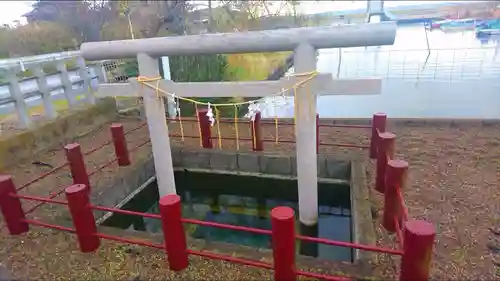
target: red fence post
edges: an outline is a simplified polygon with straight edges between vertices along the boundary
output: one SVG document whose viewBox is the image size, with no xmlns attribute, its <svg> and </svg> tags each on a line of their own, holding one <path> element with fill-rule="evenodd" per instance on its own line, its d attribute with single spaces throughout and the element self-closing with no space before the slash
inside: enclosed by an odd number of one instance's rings
<svg viewBox="0 0 500 281">
<path fill-rule="evenodd" d="M 68 144 L 64 147 L 66 152 L 66 157 L 69 164 L 70 169 L 73 180 L 73 184 L 80 184 L 85 185 L 88 190 L 91 188 L 89 178 L 87 173 L 83 156 L 80 145 L 77 143 L 71 143 L 73 144 Z"/>
<path fill-rule="evenodd" d="M 377 160 L 376 167 L 376 182 L 375 189 L 383 194 L 385 191 L 386 169 L 388 161 L 393 157 L 394 153 L 394 147 L 396 135 L 388 132 L 384 132 L 379 135 L 380 139 L 378 150 Z"/>
<path fill-rule="evenodd" d="M 130 159 L 126 141 L 125 136 L 123 125 L 115 123 L 110 126 L 111 133 L 116 156 L 118 161 L 117 161 L 119 166 L 127 166 L 131 164 Z"/>
<path fill-rule="evenodd" d="M 92 252 L 98 249 L 100 245 L 100 238 L 96 235 L 97 229 L 95 220 L 92 209 L 90 207 L 90 203 L 88 190 L 86 186 L 82 184 L 75 184 L 66 188 L 65 192 L 67 199 L 69 208 L 79 243 L 80 250 L 85 253 L 88 252 Z"/>
<path fill-rule="evenodd" d="M 320 139 L 320 133 L 319 120 L 320 122 L 319 118 L 319 114 L 317 112 L 316 117 L 316 151 L 317 155 L 319 153 Z"/>
<path fill-rule="evenodd" d="M 0 175 L 0 210 L 3 215 L 5 223 L 11 235 L 16 235 L 24 233 L 29 231 L 29 226 L 24 220 L 25 216 L 20 199 L 16 195 L 16 188 L 12 179 L 11 175 Z"/>
<path fill-rule="evenodd" d="M 205 148 L 213 148 L 212 140 L 211 135 L 211 127 L 210 123 L 209 118 L 207 115 L 208 111 L 208 109 L 199 109 L 197 112 L 200 131 L 200 137 L 202 140 L 202 147 Z"/>
<path fill-rule="evenodd" d="M 390 160 L 388 163 L 386 173 L 386 179 L 384 203 L 383 226 L 387 231 L 392 232 L 396 232 L 396 226 L 395 219 L 397 219 L 400 227 L 402 227 L 402 202 L 399 201 L 398 193 L 398 189 L 402 189 L 404 183 L 406 179 L 406 173 L 408 169 L 408 162 L 401 160 Z"/>
<path fill-rule="evenodd" d="M 274 266 L 274 281 L 292 281 L 297 279 L 295 260 L 295 226 L 294 211 L 289 207 L 280 206 L 272 209 L 271 213 L 272 235 L 273 254 Z"/>
<path fill-rule="evenodd" d="M 413 220 L 405 222 L 404 233 L 404 238 L 403 255 L 401 263 L 400 281 L 412 281 L 416 280 L 421 281 L 425 281 L 429 280 L 430 265 L 433 249 L 434 241 L 436 233 L 434 226 L 429 222 L 421 220 Z"/>
<path fill-rule="evenodd" d="M 386 130 L 386 123 L 387 115 L 384 113 L 374 113 L 372 119 L 372 129 L 370 145 L 370 158 L 373 159 L 377 158 L 377 151 L 379 144 L 379 132 L 385 132 Z"/>
<path fill-rule="evenodd" d="M 171 194 L 164 196 L 160 199 L 159 204 L 160 213 L 162 218 L 162 226 L 165 244 L 165 248 L 170 269 L 175 271 L 179 271 L 187 268 L 189 264 L 185 234 L 183 225 L 181 221 L 182 212 L 181 207 L 181 198 L 176 194 Z"/>
<path fill-rule="evenodd" d="M 263 151 L 263 143 L 261 135 L 261 114 L 260 112 L 256 112 L 254 120 L 250 122 L 250 126 L 252 137 L 252 150 L 255 151 Z"/>
</svg>

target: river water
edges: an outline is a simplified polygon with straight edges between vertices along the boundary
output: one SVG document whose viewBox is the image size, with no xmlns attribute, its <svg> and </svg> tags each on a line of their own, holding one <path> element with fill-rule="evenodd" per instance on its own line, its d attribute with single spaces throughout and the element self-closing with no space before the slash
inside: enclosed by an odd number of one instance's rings
<svg viewBox="0 0 500 281">
<path fill-rule="evenodd" d="M 385 112 L 391 118 L 500 118 L 500 56 L 496 38 L 478 40 L 473 31 L 446 33 L 439 31 L 427 32 L 430 52 L 427 47 L 426 33 L 422 25 L 398 27 L 395 44 L 391 46 L 319 50 L 317 68 L 321 73 L 330 73 L 336 78 L 382 78 L 382 87 L 379 95 L 359 96 L 344 95 L 319 97 L 317 104 L 320 117 L 359 118 L 369 117 L 375 112 Z M 293 117 L 293 102 L 289 101 L 286 106 L 263 106 L 263 116 Z"/>
</svg>

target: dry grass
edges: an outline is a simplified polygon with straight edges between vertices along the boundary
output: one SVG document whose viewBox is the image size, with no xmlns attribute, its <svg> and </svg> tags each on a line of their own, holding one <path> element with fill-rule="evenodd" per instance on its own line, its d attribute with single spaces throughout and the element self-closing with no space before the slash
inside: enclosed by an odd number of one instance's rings
<svg viewBox="0 0 500 281">
<path fill-rule="evenodd" d="M 287 56 L 291 54 L 291 52 L 274 52 L 272 53 L 264 53 L 242 54 L 233 54 L 227 55 L 228 67 L 226 71 L 233 81 L 242 81 L 265 80 L 269 73 L 281 66 L 282 66 Z"/>
<path fill-rule="evenodd" d="M 398 135 L 397 155 L 410 163 L 410 183 L 404 193 L 411 217 L 429 220 L 435 224 L 438 232 L 431 273 L 433 279 L 468 280 L 495 280 L 496 268 L 492 261 L 494 257 L 486 245 L 492 237 L 489 228 L 498 224 L 499 194 L 498 187 L 499 181 L 500 126 L 469 126 L 459 127 L 422 125 L 391 128 Z M 13 238 L 2 232 L 0 258 L 11 269 L 14 276 L 20 279 L 113 279 L 165 279 L 166 275 L 171 278 L 200 280 L 243 279 L 271 279 L 271 274 L 266 271 L 215 261 L 193 258 L 189 269 L 181 273 L 168 272 L 162 251 L 132 247 L 106 242 L 96 254 L 79 254 L 73 235 L 38 228 L 34 228 L 29 234 Z M 324 142 L 358 143 L 368 143 L 368 134 L 357 130 L 344 130 L 322 129 L 321 135 Z M 68 172 L 64 171 L 40 182 L 25 190 L 26 193 L 46 196 L 69 182 Z M 14 175 L 18 185 L 47 169 L 25 162 L 6 171 Z M 109 137 L 104 130 L 79 140 L 85 150 L 102 142 Z M 107 148 L 87 158 L 89 169 L 111 157 L 113 149 Z M 391 278 L 398 261 L 390 261 L 382 254 L 379 259 L 381 274 Z M 52 164 L 62 161 L 62 154 L 56 150 L 40 156 L 37 160 Z M 53 217 L 57 211 L 45 206 L 31 216 L 35 218 Z M 117 168 L 111 167 L 96 175 L 91 181 L 99 181 L 114 174 Z M 279 145 L 265 143 L 266 150 L 279 150 L 294 151 L 294 145 Z M 378 227 L 379 244 L 391 244 L 392 237 L 388 236 Z M 148 134 L 145 129 L 129 137 L 131 143 L 138 142 Z M 285 139 L 293 138 L 293 128 L 282 128 L 279 137 Z M 197 127 L 185 124 L 185 135 L 197 135 Z M 321 153 L 340 152 L 344 150 L 330 147 L 321 147 Z M 233 127 L 223 125 L 223 136 L 234 134 Z M 249 135 L 248 126 L 240 123 L 240 136 Z M 266 137 L 270 138 L 274 136 L 273 126 L 264 127 Z M 186 139 L 186 146 L 199 146 L 198 139 Z M 367 159 L 369 180 L 373 177 L 373 164 Z M 223 142 L 223 149 L 235 148 L 235 142 Z M 137 125 L 136 121 L 124 121 L 129 129 Z M 178 123 L 169 126 L 174 133 L 178 133 Z M 147 146 L 135 153 L 149 153 L 150 148 Z M 250 143 L 241 143 L 240 149 L 249 149 Z M 374 194 L 374 200 L 380 204 L 380 195 Z"/>
</svg>

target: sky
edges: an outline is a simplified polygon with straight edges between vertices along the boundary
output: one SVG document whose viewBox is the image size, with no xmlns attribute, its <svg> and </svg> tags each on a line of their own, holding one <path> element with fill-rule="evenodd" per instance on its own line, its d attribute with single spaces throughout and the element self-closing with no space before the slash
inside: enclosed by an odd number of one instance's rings
<svg viewBox="0 0 500 281">
<path fill-rule="evenodd" d="M 342 1 L 301 1 L 300 12 L 305 14 L 333 11 L 356 9 L 366 7 L 366 1 L 354 1 L 344 0 Z M 8 1 L 0 0 L 0 24 L 11 24 L 18 19 L 23 25 L 27 21 L 21 16 L 31 10 L 31 4 L 35 1 Z M 384 5 L 388 7 L 422 4 L 427 4 L 439 2 L 460 2 L 458 1 L 409 1 L 394 0 L 390 1 L 385 1 Z"/>
<path fill-rule="evenodd" d="M 19 20 L 21 23 L 25 23 L 25 18 L 22 18 L 22 15 L 30 11 L 31 11 L 31 3 L 34 1 L 0 1 L 0 24 L 12 24 L 15 20 Z"/>
</svg>

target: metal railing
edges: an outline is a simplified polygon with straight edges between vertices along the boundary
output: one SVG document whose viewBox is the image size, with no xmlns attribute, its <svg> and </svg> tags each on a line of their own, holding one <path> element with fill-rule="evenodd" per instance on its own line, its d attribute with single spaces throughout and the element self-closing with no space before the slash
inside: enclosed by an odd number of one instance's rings
<svg viewBox="0 0 500 281">
<path fill-rule="evenodd" d="M 110 77 L 111 70 L 119 66 L 120 62 L 110 61 L 92 62 L 87 65 L 85 61 L 80 55 L 79 51 L 66 52 L 11 59 L 0 60 L 0 73 L 3 79 L 0 89 L 0 115 L 6 116 L 13 113 L 17 114 L 17 127 L 21 129 L 28 128 L 33 125 L 33 118 L 30 113 L 30 107 L 42 105 L 45 119 L 55 119 L 58 115 L 57 109 L 54 105 L 54 101 L 64 99 L 67 103 L 67 108 L 71 109 L 83 102 L 91 104 L 95 104 L 95 96 L 99 83 L 105 83 L 110 80 L 115 81 Z"/>
<path fill-rule="evenodd" d="M 495 47 L 446 49 L 412 49 L 402 50 L 371 47 L 369 48 L 341 49 L 334 49 L 324 50 L 319 53 L 318 68 L 322 71 L 329 72 L 340 78 L 366 78 L 371 77 L 385 79 L 400 79 L 412 81 L 439 81 L 454 82 L 485 79 L 494 79 L 500 76 L 500 61 L 499 48 Z"/>
</svg>

